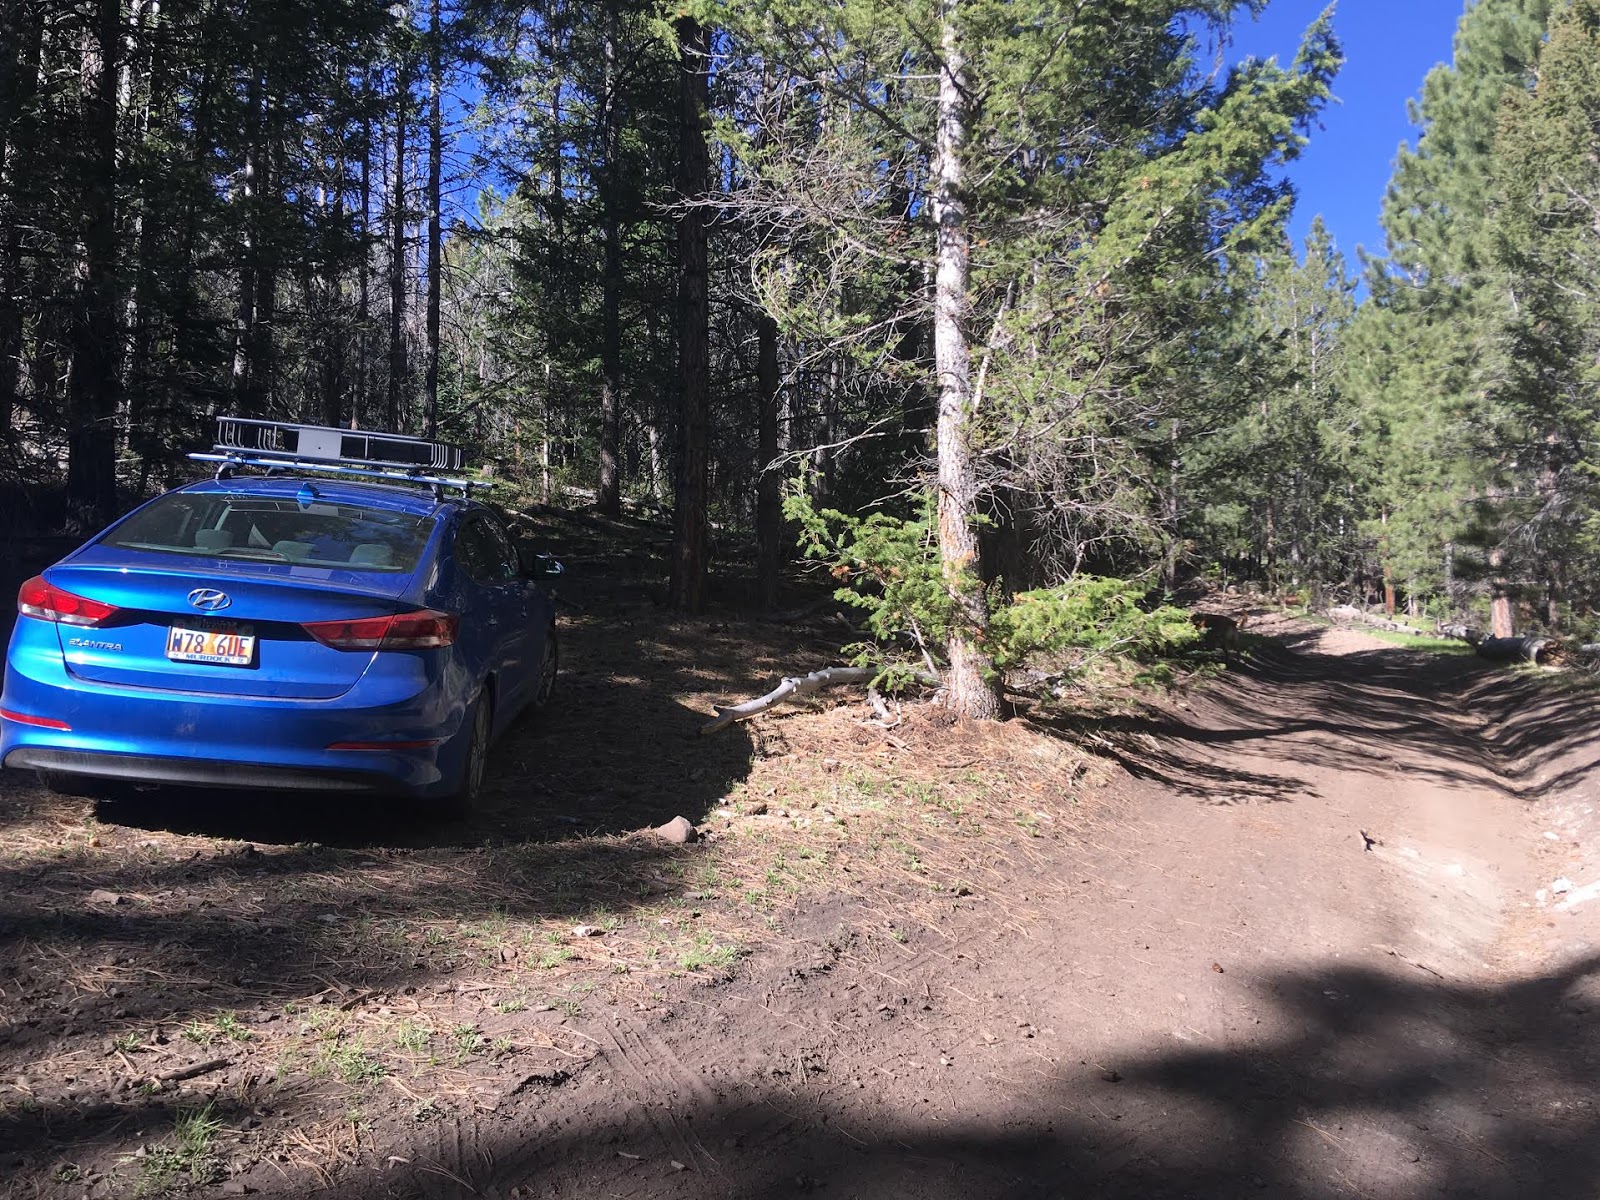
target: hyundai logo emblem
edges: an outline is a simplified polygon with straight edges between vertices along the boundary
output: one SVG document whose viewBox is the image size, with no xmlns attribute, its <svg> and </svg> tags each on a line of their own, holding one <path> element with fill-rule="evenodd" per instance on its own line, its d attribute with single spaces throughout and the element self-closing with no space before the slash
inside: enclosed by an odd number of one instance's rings
<svg viewBox="0 0 1600 1200">
<path fill-rule="evenodd" d="M 194 608 L 208 611 L 215 611 L 228 607 L 231 603 L 231 598 L 225 593 L 217 590 L 205 588 L 197 588 L 188 593 L 187 599 L 189 604 Z"/>
</svg>

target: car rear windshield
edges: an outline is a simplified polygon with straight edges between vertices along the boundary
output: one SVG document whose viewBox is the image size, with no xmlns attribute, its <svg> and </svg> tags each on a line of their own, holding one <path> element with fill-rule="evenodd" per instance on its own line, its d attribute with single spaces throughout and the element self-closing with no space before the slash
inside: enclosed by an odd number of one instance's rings
<svg viewBox="0 0 1600 1200">
<path fill-rule="evenodd" d="M 413 572 L 432 531 L 434 518 L 357 505 L 222 493 L 177 493 L 157 499 L 110 532 L 101 542 L 106 546 L 213 558 L 238 559 L 377 572 Z"/>
</svg>

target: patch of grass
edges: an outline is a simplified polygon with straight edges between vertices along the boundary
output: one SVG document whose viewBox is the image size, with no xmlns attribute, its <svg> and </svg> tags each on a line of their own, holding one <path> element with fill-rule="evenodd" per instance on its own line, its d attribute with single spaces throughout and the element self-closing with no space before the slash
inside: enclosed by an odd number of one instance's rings
<svg viewBox="0 0 1600 1200">
<path fill-rule="evenodd" d="M 450 1032 L 456 1047 L 456 1059 L 458 1063 L 463 1062 L 469 1057 L 483 1048 L 484 1036 L 471 1024 L 459 1024 Z"/>
<path fill-rule="evenodd" d="M 422 1024 L 412 1021 L 404 1021 L 395 1030 L 394 1039 L 398 1048 L 414 1053 L 419 1053 L 427 1049 L 433 1032 Z"/>
<path fill-rule="evenodd" d="M 388 1068 L 357 1044 L 344 1046 L 334 1057 L 334 1066 L 340 1078 L 348 1084 L 362 1084 L 375 1082 L 388 1074 Z"/>
<path fill-rule="evenodd" d="M 723 969 L 730 967 L 736 962 L 741 952 L 738 946 L 731 944 L 721 944 L 714 942 L 709 936 L 701 935 L 692 947 L 679 955 L 679 966 L 685 971 L 696 971 L 708 967 Z"/>
<path fill-rule="evenodd" d="M 180 1030 L 183 1037 L 201 1046 L 209 1046 L 220 1040 L 243 1042 L 250 1040 L 253 1032 L 241 1022 L 234 1010 L 219 1011 L 211 1020 L 193 1019 Z"/>
<path fill-rule="evenodd" d="M 1436 653 L 1459 655 L 1471 655 L 1475 653 L 1474 648 L 1466 643 L 1456 640 L 1417 634 L 1417 635 L 1366 627 L 1361 627 L 1359 631 L 1382 641 L 1408 649 Z"/>
<path fill-rule="evenodd" d="M 208 1104 L 202 1110 L 181 1112 L 175 1118 L 172 1140 L 169 1144 L 150 1148 L 144 1156 L 124 1160 L 124 1164 L 135 1164 L 138 1174 L 132 1193 L 135 1198 L 163 1197 L 216 1182 L 221 1177 L 221 1163 L 212 1148 L 222 1125 Z"/>
<path fill-rule="evenodd" d="M 207 1046 L 216 1040 L 217 1035 L 210 1023 L 195 1019 L 187 1023 L 181 1030 L 181 1035 L 188 1040 L 202 1046 Z"/>
<path fill-rule="evenodd" d="M 135 1031 L 113 1036 L 112 1043 L 114 1049 L 126 1054 L 136 1053 L 144 1049 L 144 1034 Z"/>
<path fill-rule="evenodd" d="M 551 969 L 569 961 L 575 957 L 575 952 L 568 948 L 562 947 L 545 952 L 538 960 L 537 964 L 540 969 Z"/>
<path fill-rule="evenodd" d="M 350 1085 L 360 1085 L 375 1082 L 388 1074 L 388 1068 L 369 1052 L 365 1044 L 359 1039 L 344 1041 L 335 1038 L 329 1040 L 321 1047 L 310 1065 L 309 1072 L 313 1077 L 332 1075 Z"/>
<path fill-rule="evenodd" d="M 518 997 L 499 1001 L 494 1006 L 496 1012 L 505 1015 L 523 1012 L 528 1006 L 525 999 Z"/>
</svg>

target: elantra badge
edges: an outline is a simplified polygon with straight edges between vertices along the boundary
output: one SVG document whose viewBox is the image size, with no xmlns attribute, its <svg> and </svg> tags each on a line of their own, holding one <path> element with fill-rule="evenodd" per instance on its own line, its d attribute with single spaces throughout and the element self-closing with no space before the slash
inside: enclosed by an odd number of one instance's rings
<svg viewBox="0 0 1600 1200">
<path fill-rule="evenodd" d="M 204 588 L 197 588 L 188 593 L 187 602 L 194 608 L 206 611 L 216 611 L 228 607 L 231 603 L 231 598 L 225 593 L 217 590 Z"/>
</svg>

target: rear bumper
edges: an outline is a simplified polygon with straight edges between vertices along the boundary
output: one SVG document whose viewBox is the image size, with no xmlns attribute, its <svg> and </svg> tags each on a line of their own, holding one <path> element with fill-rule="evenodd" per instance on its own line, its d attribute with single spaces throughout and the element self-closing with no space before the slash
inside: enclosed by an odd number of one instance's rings
<svg viewBox="0 0 1600 1200">
<path fill-rule="evenodd" d="M 367 773 L 344 773 L 260 764 L 216 762 L 199 759 L 105 753 L 20 746 L 6 755 L 3 764 L 6 768 L 27 769 L 133 783 L 254 789 L 377 792 L 393 789 L 394 785 L 384 778 Z"/>
<path fill-rule="evenodd" d="M 381 672 L 371 670 L 343 696 L 327 700 L 297 700 L 178 692 L 94 682 L 71 676 L 58 652 L 49 654 L 13 636 L 0 706 L 25 717 L 21 720 L 0 720 L 0 765 L 74 776 L 217 788 L 365 792 L 427 799 L 451 792 L 460 769 L 465 684 L 448 664 L 420 656 L 394 656 Z M 438 744 L 393 749 L 329 749 L 340 742 L 424 742 Z M 63 730 L 27 722 L 27 715 L 66 724 Z"/>
</svg>

